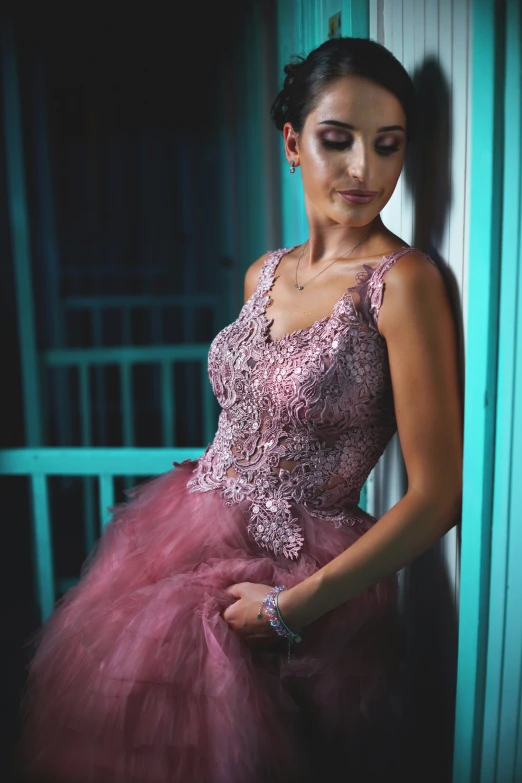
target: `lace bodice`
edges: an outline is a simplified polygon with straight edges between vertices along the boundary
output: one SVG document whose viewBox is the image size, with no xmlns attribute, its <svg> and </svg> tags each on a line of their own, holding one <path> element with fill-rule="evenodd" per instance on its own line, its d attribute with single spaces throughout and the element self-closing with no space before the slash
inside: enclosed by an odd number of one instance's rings
<svg viewBox="0 0 522 783">
<path fill-rule="evenodd" d="M 302 530 L 292 512 L 292 504 L 302 504 L 312 516 L 329 519 L 334 525 L 354 524 L 362 518 L 354 513 L 363 485 L 396 430 L 392 390 L 385 340 L 377 329 L 377 318 L 383 295 L 384 275 L 400 256 L 416 248 L 404 248 L 383 258 L 375 268 L 365 265 L 356 282 L 337 302 L 331 315 L 307 327 L 271 340 L 266 312 L 278 262 L 292 248 L 273 251 L 265 260 L 256 289 L 239 313 L 238 319 L 218 333 L 211 345 L 207 362 L 211 384 L 222 409 L 214 441 L 208 445 L 187 485 L 191 492 L 219 490 L 227 505 L 249 500 L 248 532 L 260 546 L 291 559 L 297 557 L 303 544 Z"/>
</svg>

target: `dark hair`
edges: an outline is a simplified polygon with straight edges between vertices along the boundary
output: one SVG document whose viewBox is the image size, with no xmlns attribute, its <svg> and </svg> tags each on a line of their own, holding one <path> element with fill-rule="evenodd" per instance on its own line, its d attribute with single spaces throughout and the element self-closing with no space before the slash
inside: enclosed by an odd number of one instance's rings
<svg viewBox="0 0 522 783">
<path fill-rule="evenodd" d="M 281 130 L 286 122 L 290 122 L 297 133 L 301 132 L 308 114 L 313 110 L 323 88 L 330 83 L 341 77 L 353 75 L 364 77 L 387 89 L 395 95 L 403 106 L 407 123 L 407 141 L 411 141 L 413 135 L 415 111 L 415 89 L 412 80 L 403 66 L 388 49 L 375 41 L 363 38 L 341 37 L 328 40 L 310 52 L 306 58 L 294 56 L 284 69 L 286 76 L 284 83 L 271 108 L 270 114 L 277 128 Z"/>
</svg>

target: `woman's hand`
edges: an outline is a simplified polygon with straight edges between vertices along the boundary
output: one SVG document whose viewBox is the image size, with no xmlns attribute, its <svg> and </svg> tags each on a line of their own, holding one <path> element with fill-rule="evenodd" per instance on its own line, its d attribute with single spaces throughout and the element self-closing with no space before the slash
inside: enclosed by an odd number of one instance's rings
<svg viewBox="0 0 522 783">
<path fill-rule="evenodd" d="M 261 620 L 257 619 L 262 602 L 271 586 L 262 584 L 245 582 L 232 585 L 226 590 L 237 600 L 223 611 L 221 616 L 230 628 L 239 635 L 248 647 L 270 648 L 280 644 L 281 638 L 270 624 L 263 607 Z"/>
</svg>

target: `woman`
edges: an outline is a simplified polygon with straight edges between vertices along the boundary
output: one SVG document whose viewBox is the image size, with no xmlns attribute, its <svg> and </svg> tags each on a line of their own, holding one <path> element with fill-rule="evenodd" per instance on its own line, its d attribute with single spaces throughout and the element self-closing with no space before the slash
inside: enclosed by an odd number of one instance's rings
<svg viewBox="0 0 522 783">
<path fill-rule="evenodd" d="M 402 66 L 383 46 L 363 39 L 333 39 L 285 68 L 286 80 L 272 107 L 272 117 L 282 133 L 290 174 L 300 167 L 310 235 L 301 246 L 268 252 L 251 265 L 245 277 L 245 303 L 236 321 L 215 336 L 209 355 L 209 375 L 222 410 L 215 439 L 199 460 L 175 463 L 175 469 L 137 488 L 129 504 L 119 507 L 75 588 L 69 591 L 43 628 L 29 674 L 25 724 L 20 755 L 31 780 L 209 783 L 259 783 L 263 781 L 371 780 L 390 770 L 402 645 L 397 603 L 397 571 L 431 546 L 454 525 L 460 504 L 462 450 L 456 338 L 447 292 L 436 263 L 386 228 L 379 214 L 394 192 L 411 136 L 414 105 L 413 84 Z M 408 473 L 407 494 L 378 521 L 357 506 L 363 484 L 397 428 Z"/>
</svg>

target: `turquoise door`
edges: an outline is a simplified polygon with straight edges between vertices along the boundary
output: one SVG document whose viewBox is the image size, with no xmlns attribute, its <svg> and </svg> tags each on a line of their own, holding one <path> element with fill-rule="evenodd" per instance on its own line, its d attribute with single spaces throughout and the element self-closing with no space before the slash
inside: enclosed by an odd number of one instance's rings
<svg viewBox="0 0 522 783">
<path fill-rule="evenodd" d="M 470 229 L 468 337 L 466 364 L 464 486 L 461 557 L 460 621 L 454 767 L 454 783 L 515 783 L 522 780 L 522 571 L 519 562 L 522 546 L 522 164 L 521 148 L 522 36 L 521 9 L 518 0 L 496 3 L 492 0 L 474 0 L 473 7 L 471 224 Z"/>
</svg>

